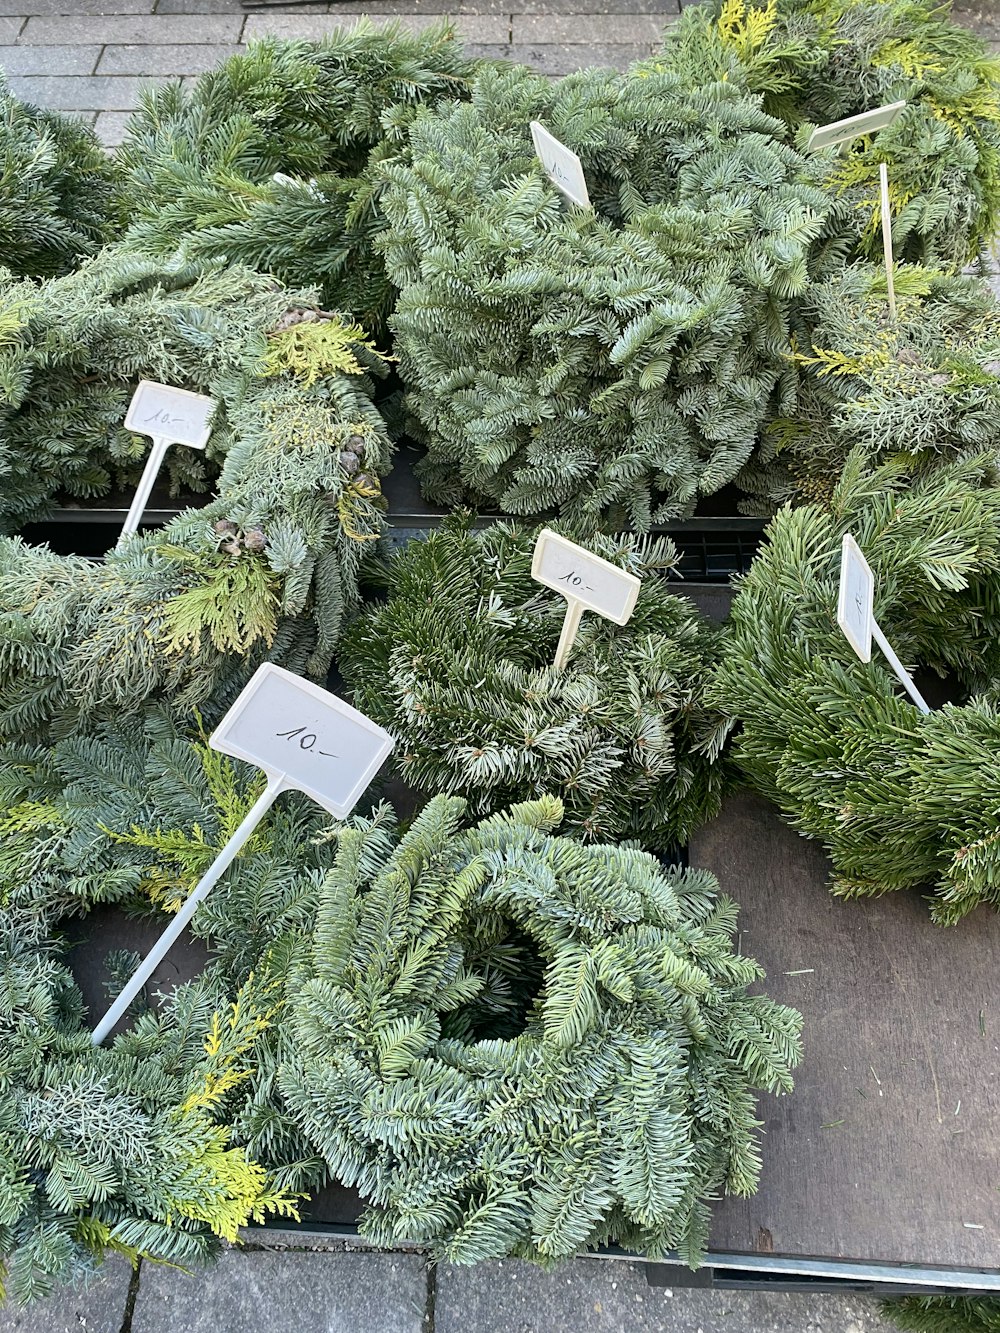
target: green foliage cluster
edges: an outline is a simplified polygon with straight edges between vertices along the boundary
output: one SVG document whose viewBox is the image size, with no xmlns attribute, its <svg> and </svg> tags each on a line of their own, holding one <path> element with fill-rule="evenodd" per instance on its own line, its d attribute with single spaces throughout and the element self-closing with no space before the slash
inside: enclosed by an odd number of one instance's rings
<svg viewBox="0 0 1000 1333">
<path fill-rule="evenodd" d="M 179 82 L 146 92 L 118 155 L 136 205 L 127 243 L 145 253 L 168 253 L 179 246 L 188 257 L 226 260 L 271 273 L 290 286 L 319 286 L 324 300 L 378 328 L 391 308 L 394 292 L 373 242 L 385 224 L 378 207 L 374 167 L 397 152 L 416 107 L 464 94 L 472 67 L 450 27 L 443 23 L 413 36 L 395 25 L 382 30 L 365 21 L 350 30 L 337 30 L 322 42 L 266 40 L 253 45 L 247 54 L 229 58 L 185 90 Z"/>
<path fill-rule="evenodd" d="M 683 845 L 691 831 L 717 812 L 723 783 L 717 756 L 722 722 L 703 705 L 703 693 L 717 656 L 718 631 L 672 589 L 678 554 L 670 540 L 594 536 L 586 547 L 644 580 L 629 624 L 621 627 L 596 615 L 585 615 L 567 668 L 559 673 L 551 667 L 566 608 L 566 600 L 531 579 L 535 533 L 498 524 L 476 533 L 461 519 L 398 552 L 388 572 L 388 600 L 371 606 L 346 630 L 337 658 L 357 706 L 395 736 L 398 773 L 420 791 L 458 793 L 478 817 L 511 802 L 549 793 L 564 800 L 566 828 L 588 840 L 638 839 L 646 847 L 665 850 Z"/>
<path fill-rule="evenodd" d="M 769 526 L 767 541 L 740 587 L 726 631 L 723 660 L 707 696 L 739 725 L 733 757 L 754 787 L 769 797 L 801 832 L 822 841 L 834 864 L 833 891 L 849 897 L 930 885 L 934 920 L 950 924 L 984 901 L 1000 907 L 1000 854 L 995 813 L 1000 803 L 1000 721 L 995 690 L 1000 671 L 1000 497 L 993 459 L 970 459 L 916 474 L 901 461 L 869 469 L 860 453 L 851 456 L 828 509 L 813 505 L 781 511 Z M 863 665 L 836 625 L 841 537 L 852 531 L 875 574 L 875 617 L 902 662 L 942 673 L 963 696 L 923 716 L 905 696 L 879 654 Z"/>
<path fill-rule="evenodd" d="M 211 940 L 210 967 L 103 1049 L 91 1048 L 59 923 L 95 903 L 171 906 L 185 895 L 259 793 L 259 779 L 151 710 L 143 726 L 114 724 L 43 747 L 5 747 L 0 757 L 0 895 L 3 899 L 0 1104 L 0 1240 L 13 1296 L 26 1300 L 87 1271 L 106 1249 L 183 1263 L 200 1262 L 244 1220 L 294 1208 L 296 1194 L 335 1173 L 369 1200 L 366 1228 L 377 1240 L 406 1235 L 461 1261 L 516 1252 L 551 1261 L 609 1237 L 658 1250 L 679 1245 L 694 1263 L 705 1241 L 708 1197 L 753 1190 L 759 1169 L 754 1090 L 786 1091 L 799 1053 L 800 1015 L 746 989 L 762 976 L 757 963 L 731 949 L 737 909 L 706 872 L 666 870 L 648 853 L 555 836 L 562 803 L 547 797 L 463 829 L 464 801 L 437 796 L 400 839 L 389 807 L 321 834 L 322 813 L 303 797 L 283 796 L 193 921 L 195 931 Z"/>
<path fill-rule="evenodd" d="M 883 1302 L 883 1309 L 887 1317 L 908 1333 L 1000 1333 L 1000 1298 L 993 1296 L 910 1296 L 899 1300 Z"/>
<path fill-rule="evenodd" d="M 125 226 L 123 200 L 116 172 L 92 130 L 77 120 L 20 102 L 8 89 L 0 71 L 0 265 L 19 277 L 47 277 L 67 272 L 114 237 Z M 0 345 L 4 335 L 4 325 L 0 321 Z"/>
<path fill-rule="evenodd" d="M 344 613 L 355 604 L 361 552 L 383 527 L 378 478 L 388 470 L 390 450 L 382 419 L 372 404 L 373 380 L 362 369 L 381 374 L 380 361 L 340 323 L 344 335 L 287 368 L 280 346 L 314 310 L 309 295 L 290 294 L 269 279 L 238 267 L 168 266 L 112 248 L 69 276 L 40 285 L 12 284 L 0 294 L 11 332 L 0 354 L 0 454 L 7 480 L 8 526 L 39 512 L 57 485 L 77 494 L 105 489 L 110 481 L 107 459 L 139 460 L 149 443 L 121 427 L 129 397 L 143 375 L 211 394 L 219 404 L 208 457 L 221 467 L 214 498 L 204 508 L 185 511 L 164 529 L 125 540 L 100 563 L 28 546 L 18 536 L 0 539 L 0 736 L 33 738 L 53 724 L 60 733 L 104 711 L 134 708 L 156 695 L 169 696 L 181 712 L 238 688 L 264 654 L 321 678 L 326 674 Z M 169 450 L 178 482 L 205 484 L 201 455 L 179 447 Z M 306 323 L 319 332 L 339 322 L 334 319 Z"/>
<path fill-rule="evenodd" d="M 745 989 L 762 974 L 757 963 L 731 949 L 737 909 L 707 872 L 666 869 L 647 852 L 556 836 L 563 804 L 552 796 L 522 804 L 463 830 L 464 801 L 438 795 L 400 839 L 386 818 L 342 833 L 335 866 L 322 883 L 310 958 L 300 962 L 291 998 L 295 1031 L 278 1078 L 285 1098 L 334 1176 L 357 1188 L 369 1203 L 361 1229 L 379 1244 L 418 1240 L 437 1258 L 466 1263 L 513 1254 L 552 1264 L 598 1242 L 617 1242 L 655 1255 L 676 1248 L 696 1264 L 708 1238 L 708 1199 L 723 1191 L 750 1193 L 760 1170 L 753 1090 L 787 1091 L 799 1052 L 799 1014 Z"/>
<path fill-rule="evenodd" d="M 826 187 L 841 201 L 840 221 L 860 252 L 875 260 L 882 254 L 878 175 L 880 162 L 888 163 L 896 258 L 957 270 L 991 245 L 1000 226 L 1000 61 L 980 38 L 951 21 L 948 4 L 935 0 L 708 0 L 707 4 L 685 7 L 680 23 L 669 30 L 656 66 L 676 71 L 691 84 L 723 78 L 763 98 L 763 107 L 787 126 L 787 139 L 802 142 L 801 127 L 829 123 L 901 99 L 909 103 L 895 124 L 875 137 L 856 140 L 843 152 L 826 151 Z"/>
<path fill-rule="evenodd" d="M 231 1124 L 242 1096 L 252 1106 L 267 1053 L 279 1040 L 283 988 L 268 959 L 284 932 L 305 929 L 327 851 L 310 843 L 318 824 L 316 807 L 286 798 L 194 925 L 214 937 L 213 960 L 205 973 L 141 1015 L 106 1048 L 92 1048 L 80 993 L 67 967 L 66 921 L 96 903 L 165 904 L 188 889 L 256 795 L 252 771 L 237 772 L 222 756 L 184 738 L 154 709 L 145 723 L 105 727 L 89 738 L 77 733 L 52 747 L 4 747 L 0 756 L 0 974 L 0 1291 L 21 1302 L 44 1296 L 57 1282 L 79 1280 L 109 1251 L 188 1266 L 206 1260 L 248 1221 L 295 1211 L 294 1163 L 309 1157 L 308 1146 L 293 1136 L 281 1175 L 261 1163 Z"/>
<path fill-rule="evenodd" d="M 780 139 L 780 126 L 737 88 L 720 81 L 695 88 L 646 67 L 623 75 L 589 70 L 555 84 L 516 67 L 479 73 L 470 103 L 449 103 L 416 114 L 405 159 L 384 166 L 381 204 L 390 225 L 381 240 L 390 276 L 401 289 L 392 321 L 412 418 L 428 452 L 417 466 L 426 495 L 447 505 L 468 499 L 518 515 L 552 510 L 585 528 L 611 517 L 645 531 L 652 522 L 692 511 L 697 499 L 729 483 L 749 457 L 765 419 L 789 408 L 796 378 L 789 359 L 789 307 L 808 285 L 810 249 L 823 230 L 827 198 L 809 182 L 810 164 Z M 595 209 L 575 209 L 551 186 L 534 153 L 527 126 L 537 119 L 581 157 Z"/>
<path fill-rule="evenodd" d="M 802 372 L 794 415 L 772 420 L 751 463 L 742 472 L 738 482 L 770 511 L 781 501 L 828 503 L 851 450 L 860 446 L 873 461 L 901 460 L 919 468 L 995 450 L 1000 409 L 1000 307 L 987 285 L 976 277 L 948 275 L 911 266 L 896 268 L 897 318 L 889 319 L 884 270 L 857 263 L 813 285 L 799 308 L 811 345 L 798 348 L 795 358 Z"/>
</svg>

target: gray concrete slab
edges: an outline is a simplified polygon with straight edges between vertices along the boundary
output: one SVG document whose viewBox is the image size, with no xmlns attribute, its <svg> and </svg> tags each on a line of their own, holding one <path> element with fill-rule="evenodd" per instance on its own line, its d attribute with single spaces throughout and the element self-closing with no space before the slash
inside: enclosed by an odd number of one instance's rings
<svg viewBox="0 0 1000 1333">
<path fill-rule="evenodd" d="M 75 75 L 88 75 L 94 72 L 102 50 L 100 45 L 82 46 L 0 46 L 0 68 L 9 76 L 46 75 L 58 76 Z"/>
<path fill-rule="evenodd" d="M 243 35 L 244 42 L 263 36 L 317 40 L 338 27 L 354 27 L 358 21 L 358 15 L 344 16 L 333 12 L 325 16 L 303 16 L 260 14 L 251 12 L 247 17 Z M 453 16 L 454 26 L 461 36 L 472 42 L 503 43 L 509 40 L 509 20 L 506 14 L 487 15 L 469 14 L 457 14 Z M 437 23 L 442 15 L 430 13 L 414 14 L 410 12 L 372 16 L 372 22 L 378 27 L 398 21 L 403 28 L 413 32 L 420 32 Z"/>
<path fill-rule="evenodd" d="M 654 45 L 661 41 L 665 21 L 658 14 L 626 13 L 609 15 L 601 14 L 536 14 L 514 13 L 512 24 L 512 41 L 514 45 L 556 44 L 574 46 L 585 44 L 597 46 L 606 45 Z"/>
<path fill-rule="evenodd" d="M 368 1253 L 280 1253 L 228 1250 L 215 1267 L 191 1277 L 170 1269 L 145 1264 L 131 1324 L 132 1333 L 254 1333 L 263 1328 L 269 1333 L 427 1333 L 425 1318 L 427 1299 L 426 1267 L 422 1258 L 412 1255 Z"/>
<path fill-rule="evenodd" d="M 9 1304 L 0 1306 L 0 1333 L 120 1333 L 124 1319 L 132 1269 L 122 1257 L 114 1256 L 105 1263 L 100 1274 L 85 1287 L 78 1289 L 63 1289 L 48 1299 L 25 1308 Z"/>
<path fill-rule="evenodd" d="M 166 79 L 142 79 L 124 76 L 63 77 L 59 76 L 16 76 L 9 80 L 11 90 L 20 98 L 44 107 L 73 112 L 78 111 L 131 110 L 137 105 L 140 87 Z"/>
<path fill-rule="evenodd" d="M 223 60 L 246 49 L 238 45 L 202 45 L 196 44 L 156 45 L 142 44 L 138 45 L 109 45 L 104 48 L 97 69 L 98 74 L 119 75 L 183 75 L 200 74 L 212 69 Z"/>
<path fill-rule="evenodd" d="M 559 77 L 589 67 L 624 70 L 631 62 L 648 57 L 653 49 L 650 45 L 602 44 L 562 45 L 553 43 L 525 45 L 516 44 L 506 49 L 507 58 L 529 66 L 539 73 L 553 77 Z"/>
<path fill-rule="evenodd" d="M 7 43 L 12 43 L 16 41 L 21 31 L 24 24 L 23 18 L 17 17 L 0 18 L 0 42 Z"/>
<path fill-rule="evenodd" d="M 18 39 L 19 44 L 56 45 L 71 43 L 173 44 L 190 43 L 225 44 L 239 41 L 243 20 L 239 15 L 143 15 L 139 16 L 103 15 L 86 15 L 69 17 L 30 17 Z"/>
<path fill-rule="evenodd" d="M 524 1262 L 510 1260 L 471 1268 L 442 1267 L 437 1270 L 434 1333 L 894 1333 L 873 1299 L 838 1295 L 799 1295 L 649 1287 L 643 1266 L 613 1261 L 579 1260 L 548 1274 Z"/>
<path fill-rule="evenodd" d="M 114 147 L 121 143 L 124 138 L 127 127 L 132 115 L 131 111 L 103 111 L 96 114 L 95 131 L 104 145 L 109 148 Z"/>
</svg>

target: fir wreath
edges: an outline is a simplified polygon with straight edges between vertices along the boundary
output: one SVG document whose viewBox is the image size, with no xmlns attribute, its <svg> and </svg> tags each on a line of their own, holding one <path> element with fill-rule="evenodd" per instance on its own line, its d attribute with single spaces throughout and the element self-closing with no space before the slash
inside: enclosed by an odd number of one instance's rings
<svg viewBox="0 0 1000 1333">
<path fill-rule="evenodd" d="M 384 817 L 342 834 L 335 866 L 322 885 L 310 958 L 300 960 L 290 991 L 295 1023 L 278 1080 L 289 1105 L 334 1176 L 358 1189 L 369 1204 L 361 1229 L 380 1246 L 415 1240 L 440 1259 L 468 1263 L 514 1254 L 550 1264 L 599 1243 L 614 1242 L 655 1256 L 677 1247 L 694 1266 L 707 1243 L 708 1199 L 722 1191 L 752 1193 L 760 1172 L 753 1090 L 785 1091 L 799 1054 L 799 1014 L 745 989 L 762 974 L 755 961 L 731 951 L 737 909 L 706 871 L 666 869 L 647 852 L 554 836 L 564 810 L 555 797 L 519 805 L 463 831 L 464 801 L 438 795 L 399 840 Z"/>
<path fill-rule="evenodd" d="M 884 270 L 857 263 L 811 286 L 799 309 L 804 334 L 794 357 L 802 373 L 794 415 L 772 420 L 751 463 L 742 471 L 738 483 L 769 511 L 783 501 L 828 503 L 849 453 L 860 446 L 873 461 L 905 460 L 914 466 L 927 467 L 996 449 L 1000 416 L 1000 306 L 987 284 L 971 276 L 955 276 L 907 265 L 896 268 L 897 318 L 889 319 Z"/>
<path fill-rule="evenodd" d="M 240 684 L 264 654 L 318 677 L 326 675 L 344 612 L 356 602 L 360 553 L 381 530 L 379 475 L 388 469 L 390 450 L 383 422 L 371 401 L 373 374 L 383 369 L 358 327 L 319 309 L 312 295 L 287 292 L 271 279 L 237 268 L 159 263 L 112 248 L 65 279 L 0 286 L 0 314 L 10 330 L 0 353 L 0 459 L 7 531 L 42 512 L 56 486 L 84 496 L 107 488 L 114 474 L 142 456 L 149 444 L 121 426 L 130 396 L 142 376 L 209 393 L 220 403 L 207 458 L 221 467 L 214 497 L 204 509 L 189 509 L 162 530 L 126 540 L 101 562 L 61 556 L 13 536 L 0 541 L 0 737 L 42 736 L 50 723 L 62 732 L 107 709 L 130 709 L 163 692 L 183 711 Z M 205 486 L 201 457 L 177 448 L 168 454 L 175 481 Z"/>
<path fill-rule="evenodd" d="M 370 328 L 383 324 L 395 296 L 373 242 L 385 224 L 378 209 L 374 167 L 397 151 L 416 106 L 464 94 L 472 67 L 447 22 L 412 35 L 394 25 L 377 29 L 364 19 L 350 30 L 336 30 L 321 42 L 266 40 L 225 61 L 186 90 L 179 83 L 146 92 L 117 156 L 135 202 L 128 242 L 144 253 L 170 253 L 179 244 L 187 255 L 241 264 L 273 274 L 290 286 L 319 286 L 325 303 L 351 312 Z"/>
<path fill-rule="evenodd" d="M 983 901 L 1000 907 L 1000 764 L 1000 715 L 996 703 L 996 682 L 1000 675 L 1000 497 L 993 458 L 959 461 L 917 474 L 900 461 L 870 470 L 859 452 L 850 457 L 829 509 L 813 505 L 781 511 L 769 526 L 767 542 L 740 586 L 726 630 L 723 659 L 707 698 L 730 713 L 737 731 L 732 754 L 751 784 L 777 804 L 793 825 L 824 844 L 834 864 L 833 891 L 847 897 L 925 885 L 932 889 L 931 915 L 940 923 L 953 923 Z M 968 698 L 923 715 L 898 691 L 894 676 L 877 654 L 869 664 L 860 663 L 836 625 L 841 536 L 852 531 L 876 575 L 875 616 L 902 661 L 941 671 Z"/>
<path fill-rule="evenodd" d="M 124 197 L 116 172 L 92 130 L 78 120 L 23 103 L 8 90 L 0 70 L 0 267 L 18 276 L 45 277 L 67 272 L 125 228 Z M 0 345 L 7 330 L 0 323 Z"/>
<path fill-rule="evenodd" d="M 53 746 L 0 748 L 0 971 L 0 1295 L 22 1303 L 44 1296 L 58 1283 L 78 1280 L 110 1252 L 184 1265 L 206 1261 L 245 1224 L 271 1213 L 294 1214 L 300 1188 L 322 1179 L 321 1164 L 268 1093 L 269 1059 L 282 1034 L 282 939 L 311 926 L 310 908 L 329 853 L 312 842 L 321 822 L 312 803 L 284 797 L 194 920 L 194 929 L 213 938 L 213 957 L 207 972 L 153 1009 L 147 1008 L 107 1048 L 93 1048 L 79 991 L 67 966 L 66 922 L 98 903 L 121 903 L 132 910 L 169 909 L 187 894 L 260 791 L 253 770 L 232 764 L 201 741 L 189 743 L 163 713 L 153 708 L 139 721 L 100 726 L 91 737 L 77 733 Z M 261 1151 L 253 1152 L 233 1122 L 240 1107 Z"/>
<path fill-rule="evenodd" d="M 811 248 L 823 230 L 828 198 L 809 183 L 810 164 L 778 139 L 781 126 L 735 88 L 721 81 L 692 90 L 672 76 L 641 68 L 624 75 L 590 70 L 553 84 L 517 68 L 480 71 L 470 103 L 447 103 L 416 114 L 406 157 L 383 166 L 382 206 L 390 225 L 380 242 L 400 296 L 392 320 L 415 431 L 428 447 L 417 469 L 427 497 L 449 505 L 467 498 L 517 515 L 552 511 L 589 530 L 606 515 L 646 531 L 652 522 L 692 511 L 699 496 L 719 490 L 748 459 L 764 420 L 790 408 L 795 381 L 788 331 L 789 303 L 807 286 Z M 571 208 L 544 176 L 527 128 L 536 118 L 581 156 L 594 210 Z"/>
<path fill-rule="evenodd" d="M 881 257 L 879 162 L 888 163 L 895 253 L 899 259 L 957 270 L 991 246 L 1000 226 L 1000 61 L 978 36 L 954 24 L 943 0 L 711 0 L 704 5 L 685 6 L 679 23 L 671 27 L 655 66 L 673 71 L 693 85 L 721 78 L 762 97 L 764 108 L 787 126 L 787 138 L 801 141 L 801 127 L 828 123 L 904 98 L 909 104 L 891 128 L 823 156 L 827 164 L 826 187 L 840 200 L 839 221 L 861 253 L 875 260 Z"/>
<path fill-rule="evenodd" d="M 369 1198 L 366 1230 L 384 1243 L 406 1237 L 462 1262 L 516 1251 L 548 1263 L 608 1238 L 657 1253 L 676 1244 L 694 1264 L 704 1244 L 710 1196 L 753 1191 L 759 1172 L 754 1090 L 786 1091 L 799 1053 L 800 1015 L 746 989 L 762 975 L 755 961 L 731 951 L 736 909 L 706 872 L 667 870 L 645 852 L 552 836 L 563 810 L 554 797 L 518 807 L 464 830 L 462 800 L 436 797 L 399 840 L 388 807 L 324 833 L 318 808 L 291 793 L 273 809 L 192 923 L 213 944 L 210 968 L 103 1050 L 91 1048 L 78 993 L 65 967 L 61 922 L 100 901 L 167 908 L 185 897 L 260 791 L 259 775 L 184 737 L 165 715 L 151 709 L 139 723 L 107 725 L 48 747 L 5 747 L 0 757 L 0 889 L 7 907 L 0 933 L 0 1039 L 0 1254 L 8 1261 L 11 1295 L 28 1300 L 88 1270 L 107 1250 L 189 1264 L 205 1260 L 248 1219 L 295 1209 L 295 1196 L 337 1176 Z"/>
<path fill-rule="evenodd" d="M 398 771 L 408 783 L 424 791 L 458 793 L 478 816 L 516 800 L 549 793 L 563 797 L 567 827 L 593 841 L 635 838 L 648 848 L 666 850 L 685 844 L 690 831 L 718 812 L 723 781 L 718 757 L 723 721 L 704 707 L 703 692 L 717 658 L 718 633 L 686 599 L 674 593 L 677 552 L 670 540 L 593 536 L 586 547 L 644 580 L 634 615 L 625 627 L 586 615 L 566 671 L 556 672 L 551 665 L 567 603 L 530 578 L 535 533 L 497 524 L 475 533 L 467 520 L 458 519 L 397 554 L 388 570 L 388 600 L 366 609 L 344 634 L 337 659 L 358 706 L 395 736 Z"/>
</svg>

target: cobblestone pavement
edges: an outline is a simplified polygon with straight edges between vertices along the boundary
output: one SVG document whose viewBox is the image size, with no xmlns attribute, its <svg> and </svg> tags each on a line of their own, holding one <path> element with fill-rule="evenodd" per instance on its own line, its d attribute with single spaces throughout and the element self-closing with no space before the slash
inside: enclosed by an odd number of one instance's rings
<svg viewBox="0 0 1000 1333">
<path fill-rule="evenodd" d="M 449 13 L 473 53 L 517 60 L 553 76 L 593 64 L 620 67 L 651 52 L 663 29 L 678 14 L 680 0 L 342 0 L 338 3 L 316 0 L 292 6 L 244 9 L 239 0 L 0 0 L 0 62 L 17 94 L 40 105 L 76 113 L 93 122 L 107 144 L 119 141 L 142 84 L 195 76 L 255 38 L 270 34 L 316 38 L 367 13 L 377 22 L 398 21 L 416 30 Z M 955 12 L 1000 48 L 1000 4 L 995 0 L 962 0 Z"/>
</svg>

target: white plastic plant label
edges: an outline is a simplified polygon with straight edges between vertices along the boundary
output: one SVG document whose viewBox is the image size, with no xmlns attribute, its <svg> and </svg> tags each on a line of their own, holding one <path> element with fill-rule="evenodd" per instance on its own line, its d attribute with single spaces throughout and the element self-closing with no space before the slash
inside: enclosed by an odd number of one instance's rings
<svg viewBox="0 0 1000 1333">
<path fill-rule="evenodd" d="M 843 538 L 837 618 L 837 623 L 861 661 L 868 663 L 871 659 L 874 586 L 874 575 L 857 543 L 851 535 L 845 533 Z"/>
<path fill-rule="evenodd" d="M 209 742 L 213 749 L 255 764 L 267 774 L 269 786 L 303 791 L 337 818 L 346 819 L 394 747 L 392 737 L 363 714 L 329 692 L 272 663 L 262 665 L 216 729 Z"/>
<path fill-rule="evenodd" d="M 537 581 L 620 625 L 626 624 L 633 612 L 641 586 L 640 579 L 545 527 L 539 534 L 533 554 L 532 577 Z"/>
<path fill-rule="evenodd" d="M 816 128 L 813 132 L 807 144 L 807 150 L 816 151 L 845 143 L 857 137 L 874 134 L 892 125 L 907 103 L 905 99 L 881 107 Z"/>
<path fill-rule="evenodd" d="M 216 405 L 212 398 L 186 390 L 153 381 L 142 380 L 136 389 L 125 418 L 126 429 L 172 443 L 182 444 L 195 449 L 204 449 L 211 434 L 210 422 Z"/>
<path fill-rule="evenodd" d="M 579 157 L 536 121 L 531 121 L 530 128 L 536 153 L 552 184 L 574 203 L 581 207 L 587 208 L 591 207 L 585 175 Z"/>
</svg>

